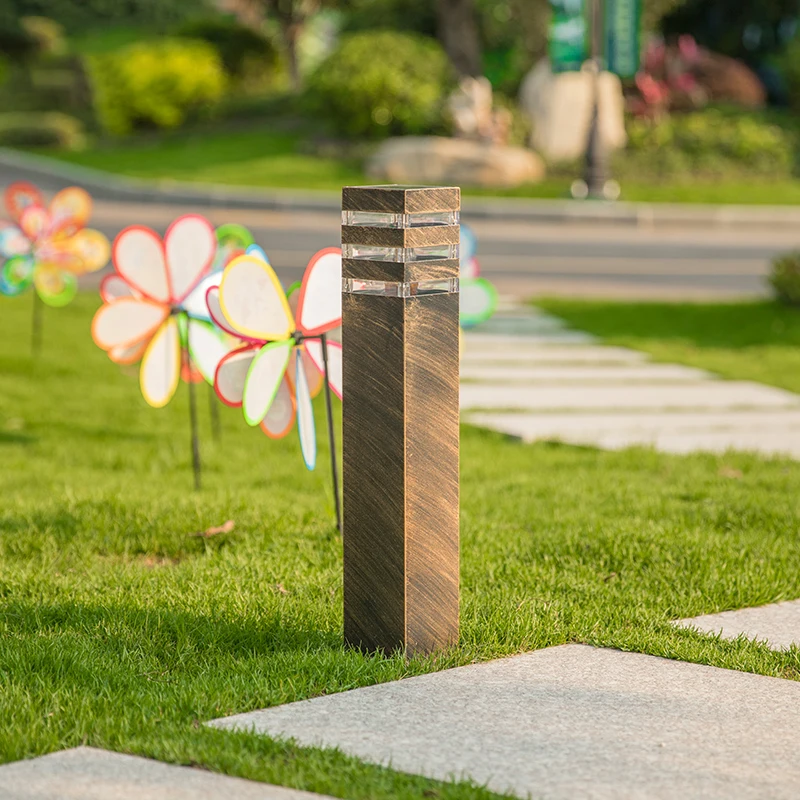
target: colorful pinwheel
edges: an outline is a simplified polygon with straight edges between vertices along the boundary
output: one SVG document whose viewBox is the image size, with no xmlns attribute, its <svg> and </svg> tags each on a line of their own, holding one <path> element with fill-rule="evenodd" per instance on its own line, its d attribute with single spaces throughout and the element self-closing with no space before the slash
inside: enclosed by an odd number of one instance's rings
<svg viewBox="0 0 800 800">
<path fill-rule="evenodd" d="M 152 230 L 143 226 L 131 226 L 123 230 L 114 241 L 112 256 L 115 273 L 103 280 L 100 291 L 104 304 L 95 315 L 92 324 L 92 334 L 95 342 L 117 363 L 133 363 L 141 358 L 140 387 L 145 400 L 153 407 L 164 407 L 173 396 L 181 377 L 190 385 L 190 405 L 195 485 L 199 488 L 200 467 L 193 383 L 202 378 L 212 384 L 217 365 L 229 348 L 221 332 L 208 320 L 194 315 L 193 309 L 206 307 L 202 301 L 206 288 L 203 284 L 217 251 L 217 241 L 214 230 L 208 221 L 197 215 L 186 215 L 174 221 L 162 239 Z"/>
<path fill-rule="evenodd" d="M 297 297 L 296 317 L 273 269 L 266 259 L 250 248 L 245 255 L 234 259 L 224 271 L 220 285 L 207 290 L 207 303 L 211 316 L 222 329 L 239 338 L 245 344 L 220 360 L 214 386 L 221 400 L 230 406 L 242 406 L 247 424 L 261 426 L 266 433 L 276 438 L 287 434 L 296 418 L 304 462 L 309 470 L 316 465 L 316 439 L 311 399 L 323 373 L 327 374 L 329 387 L 341 399 L 341 344 L 327 340 L 327 334 L 341 324 L 341 251 L 337 248 L 328 248 L 317 253 L 310 261 L 300 288 L 291 298 Z"/>
<path fill-rule="evenodd" d="M 480 267 L 476 257 L 477 245 L 476 237 L 470 228 L 462 222 L 460 240 L 461 265 L 460 276 L 460 295 L 459 318 L 461 326 L 465 328 L 473 327 L 488 320 L 494 314 L 497 304 L 497 292 L 494 286 L 484 278 L 480 277 Z"/>
<path fill-rule="evenodd" d="M 72 187 L 57 192 L 47 208 L 41 193 L 35 186 L 25 183 L 13 183 L 5 191 L 5 204 L 13 221 L 0 228 L 0 256 L 4 261 L 0 270 L 0 293 L 15 297 L 34 285 L 37 297 L 49 305 L 59 307 L 70 303 L 77 290 L 77 276 L 100 269 L 108 262 L 109 244 L 105 236 L 99 232 L 85 227 L 91 213 L 92 204 L 90 196 L 83 189 Z"/>
</svg>

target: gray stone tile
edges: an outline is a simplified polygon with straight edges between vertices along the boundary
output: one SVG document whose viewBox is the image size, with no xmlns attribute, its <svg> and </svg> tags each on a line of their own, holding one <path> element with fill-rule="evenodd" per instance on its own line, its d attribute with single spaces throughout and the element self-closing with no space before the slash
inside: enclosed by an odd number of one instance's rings
<svg viewBox="0 0 800 800">
<path fill-rule="evenodd" d="M 800 796 L 797 711 L 800 706 L 800 683 L 630 653 L 569 645 L 323 697 L 212 722 L 216 727 L 248 729 L 317 746 L 337 747 L 364 760 L 439 779 L 468 777 L 491 788 L 537 798 L 795 798 Z"/>
<path fill-rule="evenodd" d="M 499 361 L 523 364 L 616 364 L 637 363 L 647 361 L 647 354 L 619 347 L 601 347 L 576 344 L 558 345 L 547 345 L 532 343 L 526 340 L 492 341 L 476 341 L 468 334 L 465 338 L 461 364 L 466 364 L 474 362 L 495 363 Z"/>
<path fill-rule="evenodd" d="M 794 645 L 800 647 L 800 599 L 751 608 L 721 612 L 677 621 L 676 626 L 695 628 L 703 632 L 718 634 L 727 639 L 733 639 L 743 636 L 748 639 L 764 641 L 773 649 L 784 649 Z"/>
<path fill-rule="evenodd" d="M 541 365 L 524 363 L 504 363 L 500 364 L 467 362 L 461 364 L 460 375 L 462 380 L 488 382 L 532 382 L 537 384 L 584 383 L 590 391 L 597 384 L 606 384 L 690 382 L 706 381 L 714 377 L 707 372 L 682 365 L 637 363 L 626 365 L 605 364 L 601 365 L 586 365 L 564 364 Z"/>
<path fill-rule="evenodd" d="M 204 770 L 161 763 L 153 760 L 86 747 L 79 747 L 32 759 L 0 765 L 0 799 L 5 800 L 321 800 L 325 796 L 222 775 Z"/>
<path fill-rule="evenodd" d="M 530 386 L 507 384 L 462 384 L 460 395 L 461 409 L 481 409 L 560 410 L 621 409 L 664 410 L 681 408 L 688 409 L 788 408 L 800 408 L 800 396 L 780 389 L 743 381 L 710 381 L 704 384 L 674 385 L 655 384 L 612 386 L 599 385 L 589 388 L 581 386 Z"/>
<path fill-rule="evenodd" d="M 602 413 L 576 411 L 569 413 L 518 413 L 482 412 L 466 414 L 465 420 L 527 441 L 556 440 L 566 443 L 616 449 L 635 445 L 650 446 L 666 452 L 683 453 L 698 451 L 721 452 L 728 450 L 745 450 L 770 455 L 787 455 L 800 458 L 800 410 L 767 409 L 745 411 L 614 413 L 610 411 Z"/>
</svg>

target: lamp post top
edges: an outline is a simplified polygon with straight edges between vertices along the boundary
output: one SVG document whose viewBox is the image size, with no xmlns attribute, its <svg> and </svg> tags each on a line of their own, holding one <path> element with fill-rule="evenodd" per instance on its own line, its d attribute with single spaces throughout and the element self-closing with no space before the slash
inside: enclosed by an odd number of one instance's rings
<svg viewBox="0 0 800 800">
<path fill-rule="evenodd" d="M 460 187 L 439 187 L 404 185 L 377 185 L 373 186 L 344 187 L 342 191 L 342 211 L 365 211 L 384 212 L 402 214 L 413 213 L 458 211 L 460 207 Z"/>
</svg>

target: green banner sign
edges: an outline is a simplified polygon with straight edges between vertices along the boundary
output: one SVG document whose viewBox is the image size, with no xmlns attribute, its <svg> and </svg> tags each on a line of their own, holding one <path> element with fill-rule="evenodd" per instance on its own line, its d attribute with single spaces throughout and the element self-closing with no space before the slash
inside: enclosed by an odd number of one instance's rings
<svg viewBox="0 0 800 800">
<path fill-rule="evenodd" d="M 587 57 L 587 26 L 584 0 L 551 0 L 552 14 L 549 32 L 549 53 L 553 72 L 579 70 Z"/>
<path fill-rule="evenodd" d="M 623 78 L 633 77 L 639 69 L 640 57 L 640 10 L 641 0 L 605 0 L 605 60 L 607 69 Z"/>
</svg>

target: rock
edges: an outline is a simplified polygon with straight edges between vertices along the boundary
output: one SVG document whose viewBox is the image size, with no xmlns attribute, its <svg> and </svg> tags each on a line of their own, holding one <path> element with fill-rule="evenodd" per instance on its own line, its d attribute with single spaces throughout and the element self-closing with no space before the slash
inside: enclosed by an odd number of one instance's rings
<svg viewBox="0 0 800 800">
<path fill-rule="evenodd" d="M 544 162 L 533 152 L 523 148 L 498 145 L 486 142 L 440 137 L 415 137 L 407 136 L 386 140 L 369 159 L 366 168 L 371 177 L 393 183 L 450 184 L 483 187 L 506 188 L 539 181 L 545 176 Z"/>
<path fill-rule="evenodd" d="M 570 161 L 581 157 L 585 154 L 592 111 L 593 89 L 593 76 L 587 71 L 552 74 L 548 59 L 542 59 L 526 76 L 520 90 L 520 105 L 532 122 L 531 145 L 551 161 Z M 624 147 L 627 141 L 624 122 L 624 101 L 621 82 L 617 76 L 604 71 L 599 78 L 599 112 L 600 134 L 606 147 L 612 150 Z"/>
<path fill-rule="evenodd" d="M 492 85 L 486 77 L 461 77 L 458 87 L 453 91 L 448 99 L 448 109 L 453 120 L 455 137 L 491 142 L 507 146 L 512 122 L 511 112 L 504 108 L 494 108 Z"/>
</svg>

